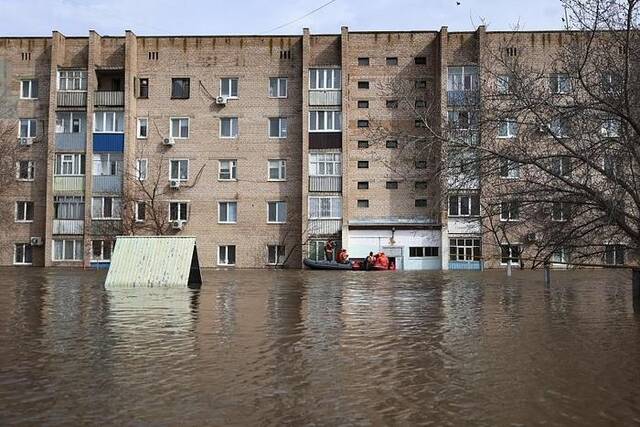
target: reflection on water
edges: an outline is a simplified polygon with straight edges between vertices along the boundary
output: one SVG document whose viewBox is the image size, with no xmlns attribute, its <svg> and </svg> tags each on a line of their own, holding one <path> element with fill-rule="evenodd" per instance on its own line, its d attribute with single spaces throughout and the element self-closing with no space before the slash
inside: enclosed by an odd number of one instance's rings
<svg viewBox="0 0 640 427">
<path fill-rule="evenodd" d="M 640 316 L 633 313 L 629 272 L 555 272 L 552 285 L 544 288 L 541 272 L 516 272 L 510 280 L 501 273 L 407 273 L 207 271 L 202 290 L 156 289 L 103 290 L 104 272 L 67 270 L 3 269 L 0 299 L 0 424 L 187 424 L 191 425 L 372 424 L 496 425 L 519 424 L 640 424 Z"/>
</svg>

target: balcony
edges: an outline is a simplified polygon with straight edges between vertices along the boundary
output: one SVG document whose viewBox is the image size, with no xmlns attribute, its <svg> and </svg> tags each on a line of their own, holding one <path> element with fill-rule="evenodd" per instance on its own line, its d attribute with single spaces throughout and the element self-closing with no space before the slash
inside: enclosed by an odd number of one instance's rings
<svg viewBox="0 0 640 427">
<path fill-rule="evenodd" d="M 97 107 L 124 107 L 124 91 L 95 91 L 94 94 L 94 105 Z"/>
<path fill-rule="evenodd" d="M 342 132 L 309 132 L 309 149 L 342 149 Z"/>
<path fill-rule="evenodd" d="M 479 104 L 479 94 L 478 90 L 447 90 L 447 99 L 448 105 L 453 106 L 473 106 Z"/>
<path fill-rule="evenodd" d="M 122 193 L 122 175 L 94 175 L 92 178 L 92 193 Z"/>
<path fill-rule="evenodd" d="M 55 133 L 55 146 L 57 151 L 74 152 L 84 152 L 86 148 L 86 133 Z"/>
<path fill-rule="evenodd" d="M 93 133 L 93 152 L 117 152 L 121 153 L 124 152 L 124 133 Z"/>
<path fill-rule="evenodd" d="M 309 176 L 309 192 L 341 192 L 342 184 L 342 176 Z"/>
<path fill-rule="evenodd" d="M 84 220 L 80 219 L 53 219 L 53 234 L 56 235 L 60 234 L 69 235 L 82 235 L 84 232 Z"/>
<path fill-rule="evenodd" d="M 87 93 L 82 91 L 58 91 L 57 94 L 57 107 L 86 107 L 87 101 Z"/>
<path fill-rule="evenodd" d="M 83 193 L 85 186 L 85 176 L 54 176 L 53 188 L 55 192 L 62 193 Z"/>
<path fill-rule="evenodd" d="M 108 236 L 115 236 L 123 234 L 123 229 L 122 220 L 118 219 L 114 219 L 100 220 L 93 219 L 91 222 L 91 233 L 95 235 Z"/>
<path fill-rule="evenodd" d="M 309 106 L 336 106 L 341 105 L 341 90 L 309 90 Z"/>
<path fill-rule="evenodd" d="M 342 228 L 342 219 L 308 219 L 308 234 L 315 236 L 324 236 L 335 235 L 340 233 Z"/>
</svg>

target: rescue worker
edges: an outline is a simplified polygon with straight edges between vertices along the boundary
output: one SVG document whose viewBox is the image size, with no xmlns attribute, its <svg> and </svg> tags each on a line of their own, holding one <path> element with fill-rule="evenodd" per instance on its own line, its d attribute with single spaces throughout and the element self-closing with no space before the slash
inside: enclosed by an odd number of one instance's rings
<svg viewBox="0 0 640 427">
<path fill-rule="evenodd" d="M 337 256 L 337 262 L 343 264 L 347 264 L 349 261 L 349 256 L 346 250 L 345 248 L 341 249 Z"/>
<path fill-rule="evenodd" d="M 374 256 L 373 252 L 370 252 L 365 261 L 365 270 L 370 270 L 371 267 L 374 263 Z"/>
<path fill-rule="evenodd" d="M 324 247 L 325 255 L 325 259 L 328 261 L 333 261 L 333 254 L 335 246 L 334 240 L 330 239 L 326 242 L 326 243 Z"/>
</svg>

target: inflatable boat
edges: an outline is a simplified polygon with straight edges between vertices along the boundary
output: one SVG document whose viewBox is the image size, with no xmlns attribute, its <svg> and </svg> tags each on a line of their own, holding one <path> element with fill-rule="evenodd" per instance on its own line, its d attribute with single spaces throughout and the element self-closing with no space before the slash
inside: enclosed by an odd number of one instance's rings
<svg viewBox="0 0 640 427">
<path fill-rule="evenodd" d="M 311 269 L 322 270 L 354 270 L 354 266 L 350 263 L 346 264 L 341 264 L 336 262 L 330 261 L 316 261 L 309 259 L 304 259 L 303 264 Z"/>
</svg>

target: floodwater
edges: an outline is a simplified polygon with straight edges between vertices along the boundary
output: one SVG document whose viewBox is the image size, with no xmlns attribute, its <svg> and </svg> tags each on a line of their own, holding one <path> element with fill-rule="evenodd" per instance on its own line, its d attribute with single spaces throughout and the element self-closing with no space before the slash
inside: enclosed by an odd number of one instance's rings
<svg viewBox="0 0 640 427">
<path fill-rule="evenodd" d="M 286 425 L 640 425 L 640 315 L 633 312 L 630 272 L 553 272 L 551 286 L 545 289 L 542 272 L 516 272 L 509 280 L 503 272 L 465 273 L 205 271 L 203 289 L 127 289 L 104 291 L 105 272 L 0 268 L 0 425 Z"/>
</svg>

